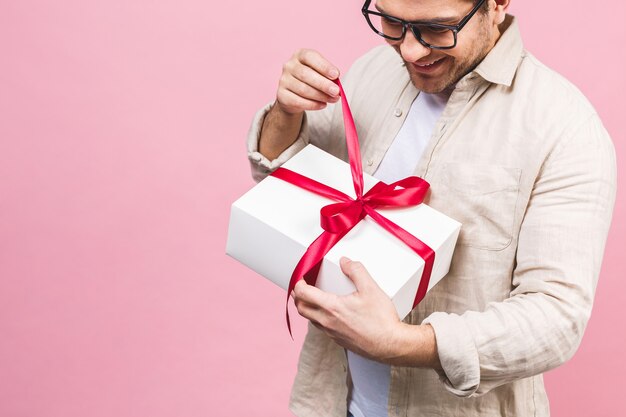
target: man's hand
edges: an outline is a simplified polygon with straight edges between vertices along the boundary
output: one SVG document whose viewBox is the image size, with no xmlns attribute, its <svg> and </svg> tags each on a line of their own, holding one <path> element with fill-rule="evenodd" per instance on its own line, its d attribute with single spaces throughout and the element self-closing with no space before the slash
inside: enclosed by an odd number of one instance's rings
<svg viewBox="0 0 626 417">
<path fill-rule="evenodd" d="M 328 102 L 333 103 L 339 101 L 339 88 L 332 80 L 339 78 L 339 70 L 319 53 L 309 49 L 299 49 L 284 65 L 277 92 L 276 105 L 282 111 L 289 114 L 299 114 L 307 110 L 319 110 L 325 108 Z"/>
<path fill-rule="evenodd" d="M 310 110 L 320 110 L 326 107 L 328 103 L 336 103 L 339 99 L 339 88 L 332 80 L 339 78 L 339 70 L 315 50 L 300 49 L 284 64 L 282 73 L 279 83 L 275 102 L 271 109 L 264 119 L 259 142 L 259 152 L 271 160 L 276 158 L 296 140 L 301 128 L 304 112 Z"/>
<path fill-rule="evenodd" d="M 402 323 L 391 300 L 378 286 L 361 263 L 342 258 L 340 262 L 342 271 L 351 279 L 357 289 L 354 293 L 342 296 L 327 293 L 307 284 L 302 280 L 297 283 L 293 291 L 294 300 L 299 313 L 343 347 L 370 359 L 391 364 L 405 366 L 440 367 L 436 349 L 434 330 L 429 326 L 416 326 Z"/>
</svg>

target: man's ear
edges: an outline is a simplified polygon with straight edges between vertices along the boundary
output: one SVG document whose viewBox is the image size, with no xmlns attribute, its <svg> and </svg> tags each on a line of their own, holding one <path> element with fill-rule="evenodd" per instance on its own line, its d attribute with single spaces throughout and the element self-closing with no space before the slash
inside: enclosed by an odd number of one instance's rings
<svg viewBox="0 0 626 417">
<path fill-rule="evenodd" d="M 497 25 L 501 24 L 504 20 L 506 15 L 506 11 L 510 4 L 510 0 L 489 0 L 492 4 L 490 5 L 490 9 L 494 14 L 494 23 Z"/>
</svg>

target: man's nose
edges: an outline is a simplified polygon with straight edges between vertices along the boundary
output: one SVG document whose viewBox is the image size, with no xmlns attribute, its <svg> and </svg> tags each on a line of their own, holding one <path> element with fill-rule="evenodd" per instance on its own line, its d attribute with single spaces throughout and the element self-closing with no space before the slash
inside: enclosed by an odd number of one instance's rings
<svg viewBox="0 0 626 417">
<path fill-rule="evenodd" d="M 417 39 L 411 30 L 407 30 L 407 31 L 400 45 L 400 50 L 401 54 L 405 61 L 411 62 L 415 62 L 428 55 L 431 53 L 431 49 L 421 44 Z"/>
</svg>

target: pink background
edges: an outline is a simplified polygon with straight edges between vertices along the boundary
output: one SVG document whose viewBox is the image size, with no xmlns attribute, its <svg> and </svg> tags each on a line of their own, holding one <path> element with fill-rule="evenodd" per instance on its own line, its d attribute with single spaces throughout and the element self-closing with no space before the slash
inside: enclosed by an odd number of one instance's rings
<svg viewBox="0 0 626 417">
<path fill-rule="evenodd" d="M 286 416 L 289 391 L 304 330 L 304 320 L 297 320 L 295 344 L 286 333 L 283 314 L 284 292 L 224 255 L 229 204 L 252 185 L 243 144 L 253 111 L 273 98 L 282 64 L 298 46 L 318 49 L 345 71 L 354 58 L 380 42 L 361 19 L 359 1 L 324 0 L 313 2 L 282 0 L 230 2 L 211 2 L 195 0 L 0 1 L 0 415 L 4 417 L 195 416 Z M 625 28 L 626 5 L 623 1 L 513 0 L 512 10 L 519 18 L 527 48 L 579 86 L 596 107 L 613 138 L 620 160 L 624 159 Z M 623 326 L 625 285 L 623 248 L 626 225 L 624 189 L 619 194 L 592 318 L 579 352 L 569 363 L 545 376 L 554 416 L 626 416 L 622 384 L 626 368 L 626 333 Z"/>
</svg>

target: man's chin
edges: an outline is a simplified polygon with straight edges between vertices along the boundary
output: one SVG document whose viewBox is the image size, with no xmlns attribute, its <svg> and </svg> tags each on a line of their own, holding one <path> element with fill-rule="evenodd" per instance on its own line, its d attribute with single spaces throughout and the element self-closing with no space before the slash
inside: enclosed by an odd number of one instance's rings
<svg viewBox="0 0 626 417">
<path fill-rule="evenodd" d="M 416 88 L 421 91 L 430 94 L 438 94 L 448 89 L 452 85 L 448 72 L 442 72 L 442 75 L 434 76 L 420 74 L 409 69 L 410 67 L 407 62 L 406 67 L 410 77 L 411 81 Z"/>
<path fill-rule="evenodd" d="M 437 94 L 442 92 L 446 90 L 449 86 L 445 81 L 436 79 L 430 79 L 426 80 L 420 76 L 417 76 L 413 74 L 410 74 L 410 78 L 414 86 L 419 90 L 428 94 Z"/>
</svg>

